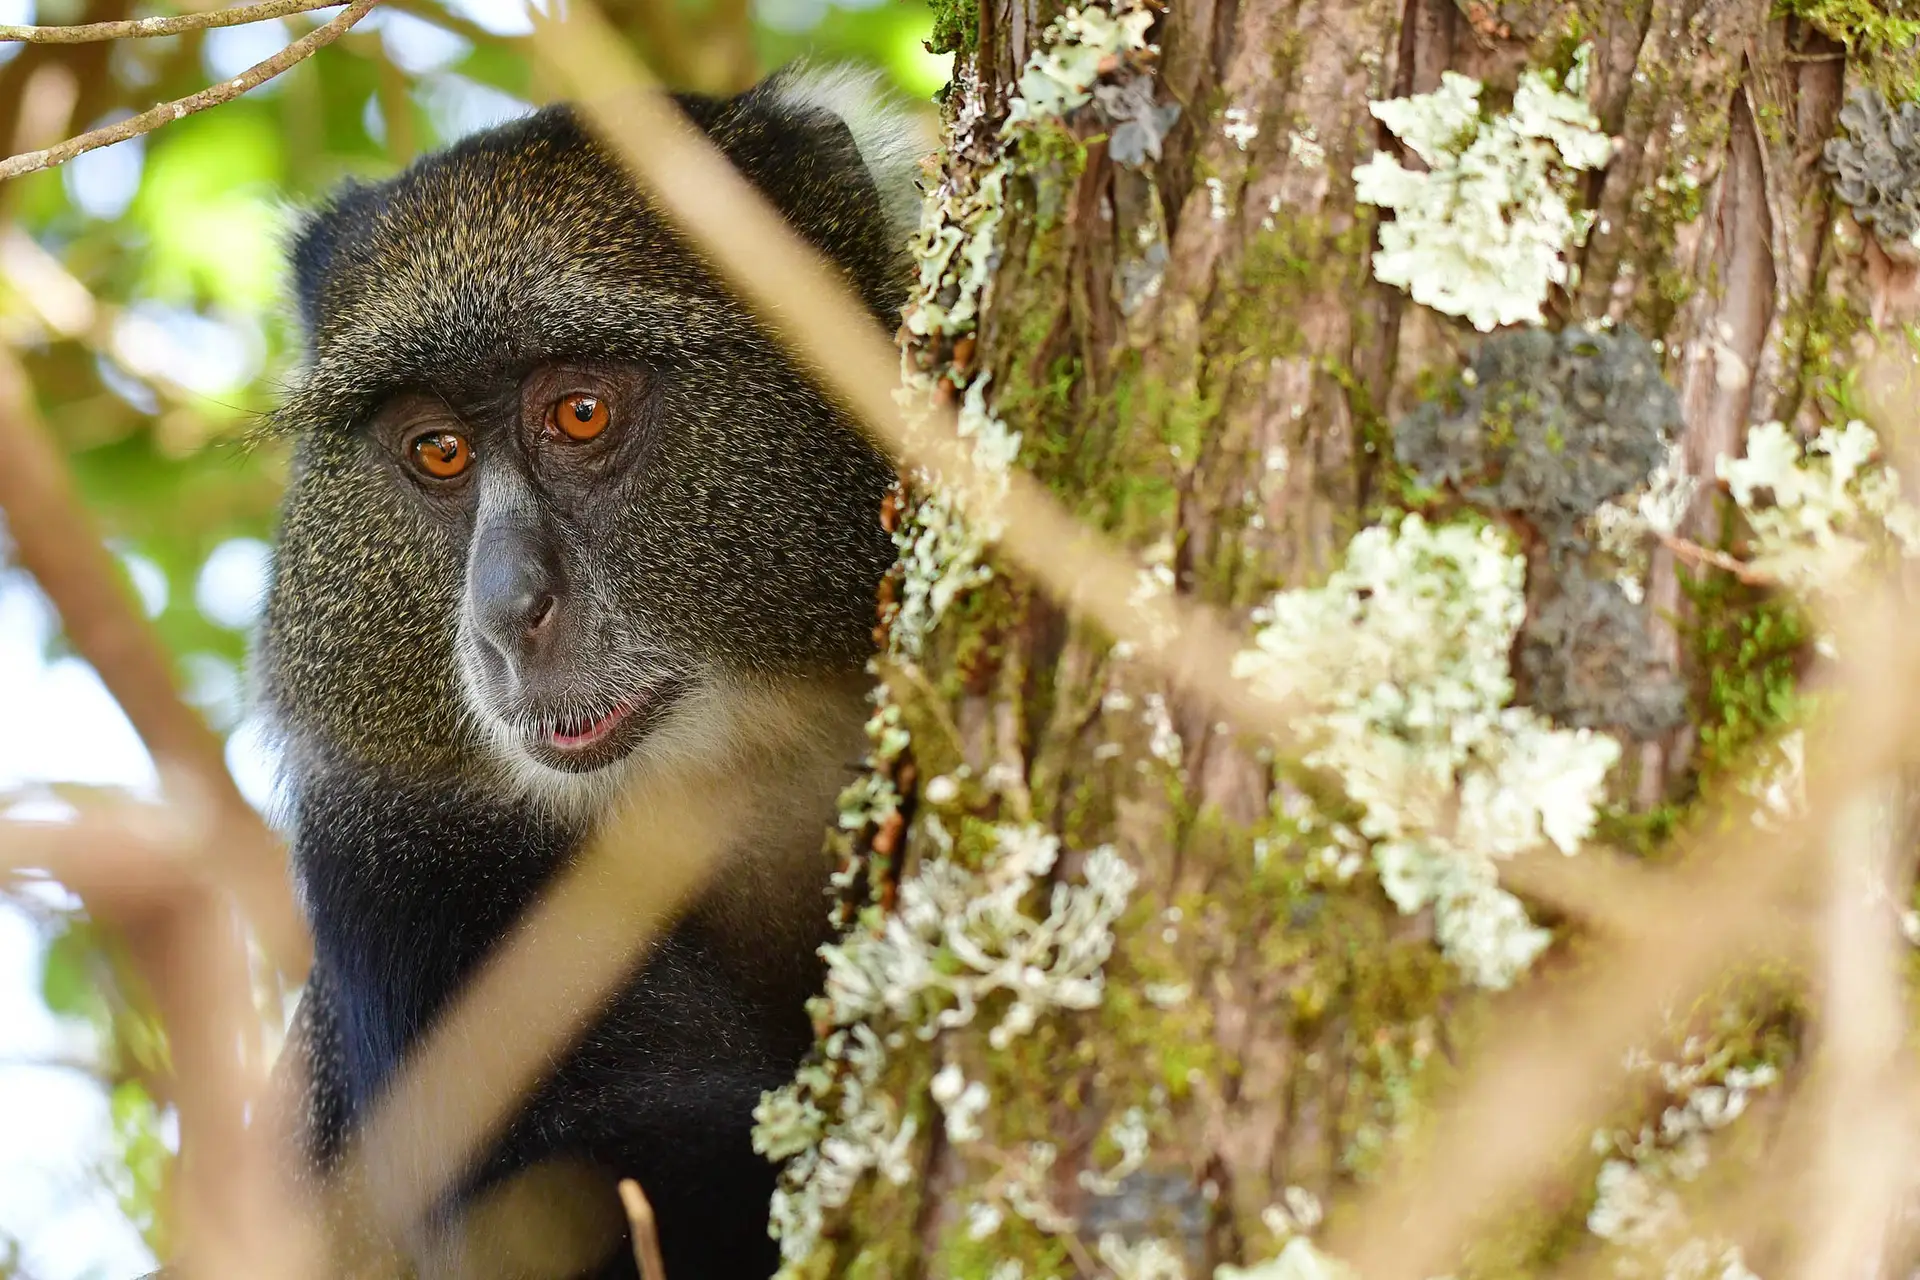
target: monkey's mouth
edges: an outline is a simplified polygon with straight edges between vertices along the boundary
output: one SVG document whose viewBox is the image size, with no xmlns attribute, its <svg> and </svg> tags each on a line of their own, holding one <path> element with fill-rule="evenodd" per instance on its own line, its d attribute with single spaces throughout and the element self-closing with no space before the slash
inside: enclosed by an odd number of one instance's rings
<svg viewBox="0 0 1920 1280">
<path fill-rule="evenodd" d="M 635 709 L 632 703 L 624 703 L 597 718 L 571 717 L 562 720 L 546 733 L 547 741 L 556 748 L 569 751 L 587 748 L 611 734 Z"/>
<path fill-rule="evenodd" d="M 631 753 L 683 695 L 686 687 L 679 681 L 663 678 L 607 709 L 577 710 L 540 718 L 522 731 L 522 744 L 537 762 L 567 772 L 587 772 L 609 765 Z"/>
</svg>

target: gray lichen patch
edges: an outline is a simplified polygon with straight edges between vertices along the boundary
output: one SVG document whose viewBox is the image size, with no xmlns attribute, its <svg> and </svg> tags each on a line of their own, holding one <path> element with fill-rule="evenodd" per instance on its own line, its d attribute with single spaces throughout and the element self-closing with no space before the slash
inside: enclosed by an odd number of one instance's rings
<svg viewBox="0 0 1920 1280">
<path fill-rule="evenodd" d="M 1212 1217 L 1208 1198 L 1192 1176 L 1180 1171 L 1137 1170 L 1089 1196 L 1080 1214 L 1081 1235 L 1097 1247 L 1103 1240 L 1117 1239 L 1133 1246 L 1148 1240 L 1160 1240 L 1186 1261 L 1190 1274 L 1198 1274 L 1206 1256 L 1207 1234 Z"/>
<path fill-rule="evenodd" d="M 1174 103 L 1156 104 L 1155 97 L 1157 82 L 1150 75 L 1136 74 L 1119 82 L 1099 85 L 1093 91 L 1097 107 L 1110 130 L 1109 151 L 1116 163 L 1136 168 L 1161 158 L 1164 138 L 1180 115 L 1180 106 Z"/>
<path fill-rule="evenodd" d="M 1665 457 L 1665 442 L 1683 423 L 1678 399 L 1663 379 L 1652 347 L 1632 329 L 1601 333 L 1572 328 L 1556 335 L 1535 328 L 1500 333 L 1483 342 L 1471 367 L 1448 394 L 1420 406 L 1395 428 L 1395 448 L 1399 459 L 1429 487 L 1448 489 L 1479 508 L 1523 516 L 1553 541 L 1574 537 L 1577 525 L 1603 503 L 1640 484 Z"/>
<path fill-rule="evenodd" d="M 1634 604 L 1614 581 L 1593 577 L 1578 560 L 1569 562 L 1542 584 L 1544 599 L 1530 600 L 1530 616 L 1521 633 L 1517 664 L 1523 698 L 1556 722 L 1580 728 L 1609 728 L 1635 740 L 1649 740 L 1675 728 L 1685 719 L 1684 690 L 1655 655 L 1640 606 Z"/>
<path fill-rule="evenodd" d="M 1519 698 L 1561 725 L 1610 730 L 1635 741 L 1649 739 L 1676 727 L 1684 717 L 1684 693 L 1654 654 L 1642 610 L 1610 575 L 1598 571 L 1584 530 L 1596 509 L 1641 485 L 1666 458 L 1668 442 L 1683 423 L 1678 398 L 1663 378 L 1652 346 L 1630 328 L 1599 333 L 1575 328 L 1554 335 L 1538 328 L 1501 333 L 1484 341 L 1472 365 L 1447 392 L 1417 408 L 1395 428 L 1395 453 L 1425 486 L 1447 492 L 1481 510 L 1518 521 L 1531 533 L 1525 589 L 1526 613 L 1516 648 Z"/>
<path fill-rule="evenodd" d="M 1864 85 L 1853 92 L 1838 115 L 1847 136 L 1830 139 L 1824 149 L 1825 168 L 1835 176 L 1835 192 L 1852 210 L 1859 223 L 1872 226 L 1883 247 L 1891 254 L 1910 261 L 1920 256 L 1920 104 L 1909 102 L 1893 107 L 1878 90 Z"/>
</svg>

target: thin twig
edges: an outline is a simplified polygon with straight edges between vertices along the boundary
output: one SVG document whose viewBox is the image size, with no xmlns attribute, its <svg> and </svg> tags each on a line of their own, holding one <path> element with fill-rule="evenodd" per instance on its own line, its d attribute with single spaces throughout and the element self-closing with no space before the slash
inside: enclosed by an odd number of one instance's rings
<svg viewBox="0 0 1920 1280">
<path fill-rule="evenodd" d="M 340 0 L 260 0 L 260 2 L 207 12 L 62 26 L 0 24 L 0 43 L 71 44 L 107 41 L 120 39 L 169 36 L 192 31 L 262 22 L 339 4 Z"/>
<path fill-rule="evenodd" d="M 239 76 L 185 97 L 153 107 L 144 113 L 88 132 L 45 149 L 18 154 L 0 162 L 0 181 L 62 164 L 78 155 L 154 131 L 163 125 L 232 100 L 274 78 L 340 37 L 373 9 L 378 0 L 357 0 L 333 19 L 283 48 L 280 52 L 246 69 Z"/>
<path fill-rule="evenodd" d="M 1802 1173 L 1800 1203 L 1809 1208 L 1790 1271 L 1806 1280 L 1877 1274 L 1894 1218 L 1905 1159 L 1904 1124 L 1889 1124 L 1904 1103 L 1903 1073 L 1902 944 L 1883 896 L 1900 841 L 1905 795 L 1896 775 L 1889 775 L 1841 805 L 1831 825 L 1823 1041 L 1804 1103 L 1819 1131 Z"/>
<path fill-rule="evenodd" d="M 1677 558 L 1696 566 L 1712 567 L 1727 572 L 1748 585 L 1765 587 L 1778 586 L 1778 581 L 1774 576 L 1722 551 L 1707 547 L 1679 535 L 1656 531 L 1657 540 Z"/>
<path fill-rule="evenodd" d="M 642 1280 L 665 1280 L 665 1267 L 659 1244 L 656 1219 L 651 1205 L 637 1181 L 629 1178 L 619 1182 L 619 1194 L 630 1225 L 633 1254 Z"/>
</svg>

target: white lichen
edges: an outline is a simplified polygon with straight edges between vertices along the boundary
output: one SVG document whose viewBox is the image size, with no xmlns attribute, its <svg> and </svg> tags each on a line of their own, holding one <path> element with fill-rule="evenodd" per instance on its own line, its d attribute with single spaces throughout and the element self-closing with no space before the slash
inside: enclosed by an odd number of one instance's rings
<svg viewBox="0 0 1920 1280">
<path fill-rule="evenodd" d="M 1278 1237 L 1309 1234 L 1316 1229 L 1324 1218 L 1324 1209 L 1318 1197 L 1304 1187 L 1289 1185 L 1283 1190 L 1281 1202 L 1269 1206 L 1261 1212 L 1262 1223 Z"/>
<path fill-rule="evenodd" d="M 1717 460 L 1717 472 L 1746 517 L 1757 544 L 1749 563 L 1810 602 L 1829 605 L 1860 585 L 1860 573 L 1920 553 L 1920 510 L 1902 500 L 1898 473 L 1881 459 L 1879 437 L 1864 423 L 1854 419 L 1840 427 L 1826 426 L 1804 446 L 1786 426 L 1773 421 L 1750 430 L 1743 458 Z"/>
<path fill-rule="evenodd" d="M 1316 131 L 1310 126 L 1304 129 L 1290 132 L 1288 138 L 1288 157 L 1307 171 L 1317 171 L 1325 165 L 1326 148 L 1318 141 Z M 1278 212 L 1276 207 L 1270 211 Z"/>
<path fill-rule="evenodd" d="M 1132 1106 L 1109 1128 L 1107 1136 L 1120 1153 L 1114 1165 L 1103 1173 L 1090 1170 L 1079 1171 L 1078 1180 L 1083 1188 L 1098 1196 L 1116 1196 L 1122 1192 L 1122 1181 L 1145 1166 L 1149 1149 L 1150 1135 L 1145 1109 Z"/>
<path fill-rule="evenodd" d="M 1082 883 L 1052 883 L 1042 917 L 1029 913 L 1026 902 L 1043 891 L 1060 851 L 1058 838 L 1037 827 L 1002 826 L 978 870 L 964 867 L 941 851 L 899 884 L 896 909 L 874 914 L 839 942 L 821 949 L 828 966 L 825 994 L 811 1005 L 816 1022 L 831 1029 L 822 1044 L 822 1059 L 803 1067 L 793 1083 L 765 1095 L 755 1114 L 754 1148 L 772 1159 L 789 1159 L 774 1197 L 771 1230 L 781 1242 L 784 1275 L 811 1255 L 828 1213 L 844 1205 L 861 1179 L 874 1174 L 899 1184 L 913 1174 L 906 1157 L 918 1131 L 883 1084 L 888 1050 L 875 1025 L 898 1028 L 921 1040 L 970 1023 L 990 1003 L 1000 1011 L 987 1040 L 1002 1049 L 1051 1011 L 1093 1009 L 1103 996 L 1103 967 L 1114 945 L 1113 928 L 1135 884 L 1135 873 L 1112 849 L 1102 846 L 1086 855 Z M 951 1064 L 932 1079 L 930 1092 L 943 1113 L 947 1137 L 958 1144 L 977 1141 L 990 1096 Z M 1029 1144 L 1025 1165 L 1006 1180 L 1005 1205 L 1036 1221 L 1058 1219 L 1045 1198 L 1045 1167 L 1052 1160 L 1044 1144 Z"/>
<path fill-rule="evenodd" d="M 958 1065 L 949 1064 L 936 1074 L 930 1083 L 929 1093 L 944 1112 L 946 1137 L 956 1145 L 977 1141 L 984 1135 L 977 1121 L 990 1102 L 989 1092 L 981 1082 L 968 1082 Z"/>
<path fill-rule="evenodd" d="M 1245 1268 L 1223 1265 L 1215 1269 L 1214 1280 L 1354 1280 L 1355 1273 L 1347 1265 L 1325 1253 L 1304 1236 L 1289 1239 L 1274 1258 Z"/>
<path fill-rule="evenodd" d="M 1246 107 L 1230 106 L 1224 111 L 1223 135 L 1243 153 L 1258 136 L 1261 128 Z"/>
<path fill-rule="evenodd" d="M 1615 740 L 1590 731 L 1558 729 L 1530 709 L 1508 706 L 1514 691 L 1507 658 L 1524 615 L 1524 562 L 1492 527 L 1461 524 L 1434 526 L 1411 514 L 1397 528 L 1377 526 L 1359 533 L 1325 586 L 1279 593 L 1260 612 L 1255 648 L 1240 653 L 1233 669 L 1263 695 L 1302 702 L 1296 721 L 1307 742 L 1306 764 L 1334 772 L 1364 815 L 1359 823 L 1384 888 L 1403 912 L 1433 908 L 1440 945 L 1473 982 L 1496 989 L 1508 986 L 1550 940 L 1497 880 L 1498 860 L 1548 846 L 1573 854 L 1591 829 L 1604 777 L 1620 753 Z"/>
<path fill-rule="evenodd" d="M 1605 165 L 1612 153 L 1612 140 L 1602 132 L 1586 100 L 1590 46 L 1582 46 L 1563 85 L 1536 71 L 1522 72 L 1510 113 L 1488 117 L 1481 112 L 1481 82 L 1448 70 L 1435 92 L 1373 103 L 1370 110 L 1426 164 L 1426 171 L 1412 171 L 1382 151 L 1353 171 L 1357 200 L 1395 211 L 1394 221 L 1382 224 L 1373 270 L 1379 281 L 1407 288 L 1415 301 L 1465 319 L 1483 332 L 1504 324 L 1539 322 L 1550 285 L 1571 283 L 1565 250 L 1583 243 L 1593 215 L 1573 208 L 1576 174 Z"/>
<path fill-rule="evenodd" d="M 927 1040 L 940 1031 L 969 1024 L 990 995 L 1011 996 L 988 1041 L 998 1049 L 1032 1028 L 1042 1014 L 1057 1009 L 1088 1009 L 1097 1006 L 1102 996 L 1102 968 L 1114 942 L 1111 930 L 1135 884 L 1135 872 L 1111 847 L 1101 846 L 1085 856 L 1083 884 L 1054 883 L 1043 919 L 1026 913 L 1024 902 L 1053 867 L 1059 852 L 1059 839 L 1039 827 L 1000 827 L 995 852 L 977 872 L 944 856 L 932 858 L 899 886 L 897 906 L 875 929 L 860 930 L 821 951 L 829 964 L 823 1010 L 834 1025 L 851 1025 L 883 1012 Z"/>
<path fill-rule="evenodd" d="M 1001 152 L 993 163 L 974 171 L 951 166 L 923 204 L 921 225 L 909 244 L 917 270 L 915 289 L 902 315 L 906 332 L 925 339 L 951 343 L 974 333 L 1000 253 L 999 233 L 1005 210 L 1005 184 L 1013 169 L 1008 145 L 1023 133 L 1088 103 L 1109 59 L 1149 48 L 1145 35 L 1155 15 L 1144 3 L 1122 0 L 1113 7 L 1072 8 L 1047 26 L 1025 64 L 1000 132 Z M 965 389 L 959 412 L 959 434 L 970 443 L 976 486 L 961 492 L 955 478 L 919 469 L 910 478 L 919 497 L 895 537 L 904 569 L 888 630 L 891 654 L 913 660 L 953 601 L 992 578 L 984 551 L 1000 534 L 993 512 L 1008 469 L 1018 457 L 1021 439 L 992 410 L 986 399 L 986 378 L 947 368 L 938 378 L 920 368 L 909 351 L 902 356 L 902 387 L 897 395 L 913 430 L 924 426 L 931 417 L 942 377 Z"/>
<path fill-rule="evenodd" d="M 1658 1118 L 1631 1129 L 1597 1131 L 1592 1142 L 1597 1153 L 1607 1156 L 1597 1177 L 1595 1202 L 1587 1217 L 1588 1230 L 1614 1247 L 1613 1273 L 1626 1280 L 1657 1276 L 1672 1280 L 1752 1280 L 1737 1244 L 1697 1236 L 1680 1193 L 1681 1186 L 1698 1178 L 1708 1165 L 1710 1135 L 1729 1127 L 1748 1109 L 1754 1094 L 1778 1082 L 1778 1068 L 1766 1061 L 1741 1064 L 1732 1050 L 1696 1036 L 1685 1043 L 1678 1061 L 1658 1062 L 1640 1053 L 1629 1057 L 1630 1072 L 1657 1077 L 1663 1101 Z"/>
<path fill-rule="evenodd" d="M 1007 127 L 1012 129 L 1038 120 L 1056 119 L 1089 102 L 1105 61 L 1122 53 L 1147 48 L 1146 33 L 1153 23 L 1155 13 L 1144 4 L 1124 1 L 1112 9 L 1095 6 L 1072 8 L 1049 24 L 1020 74 L 1016 97 L 1008 104 Z"/>
<path fill-rule="evenodd" d="M 1593 538 L 1597 550 L 1617 567 L 1614 580 L 1633 604 L 1643 603 L 1650 546 L 1659 536 L 1676 534 L 1698 491 L 1699 481 L 1687 472 L 1682 443 L 1670 442 L 1666 459 L 1650 473 L 1646 481 L 1630 492 L 1601 504 L 1589 519 L 1586 532 Z"/>
<path fill-rule="evenodd" d="M 900 1186 L 915 1175 L 907 1158 L 918 1131 L 913 1117 L 902 1117 L 896 1102 L 880 1081 L 887 1064 L 886 1049 L 872 1029 L 858 1024 L 833 1031 L 822 1046 L 827 1061 L 803 1065 L 792 1084 L 766 1094 L 755 1111 L 754 1149 L 772 1160 L 789 1159 L 770 1206 L 770 1233 L 780 1241 L 784 1273 L 810 1255 L 824 1225 L 826 1212 L 844 1205 L 861 1180 L 873 1172 Z"/>
<path fill-rule="evenodd" d="M 1228 210 L 1224 180 L 1216 177 L 1208 177 L 1204 180 L 1208 196 L 1210 217 L 1214 222 L 1223 221 L 1227 216 Z"/>
<path fill-rule="evenodd" d="M 1152 1237 L 1129 1241 L 1117 1233 L 1102 1233 L 1097 1245 L 1098 1256 L 1114 1280 L 1186 1280 L 1187 1273 L 1184 1259 L 1179 1250 L 1163 1239 Z"/>
</svg>

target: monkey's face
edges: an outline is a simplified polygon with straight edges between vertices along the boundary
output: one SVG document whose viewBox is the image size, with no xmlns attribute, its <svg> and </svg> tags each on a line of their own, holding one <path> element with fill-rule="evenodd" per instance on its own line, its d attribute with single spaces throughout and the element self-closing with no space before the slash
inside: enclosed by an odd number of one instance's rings
<svg viewBox="0 0 1920 1280">
<path fill-rule="evenodd" d="M 856 675 L 870 652 L 876 587 L 894 553 L 878 512 L 893 471 L 682 249 L 564 116 L 546 115 L 434 160 L 393 183 L 360 192 L 316 223 L 322 261 L 300 264 L 315 355 L 285 414 L 301 435 L 260 653 L 267 702 L 292 739 L 353 761 L 423 776 L 474 777 L 474 763 L 497 762 L 520 791 L 565 800 L 604 795 L 627 763 L 716 750 L 750 737 L 808 689 Z M 878 220 L 877 197 L 842 180 L 831 197 Z"/>
<path fill-rule="evenodd" d="M 649 360 L 543 359 L 524 370 L 473 370 L 399 391 L 341 436 L 314 441 L 292 491 L 270 619 L 280 703 L 314 711 L 349 748 L 388 743 L 415 765 L 465 746 L 503 763 L 522 790 L 561 798 L 598 785 L 565 777 L 597 773 L 635 754 L 695 751 L 743 734 L 798 680 L 857 670 L 870 650 L 875 588 L 892 554 L 877 511 L 891 473 L 813 393 L 775 365 L 749 374 L 735 359 L 688 357 Z M 370 597 L 329 620 L 301 614 L 303 598 L 312 593 Z M 287 685 L 305 677 L 315 698 Z"/>
</svg>

